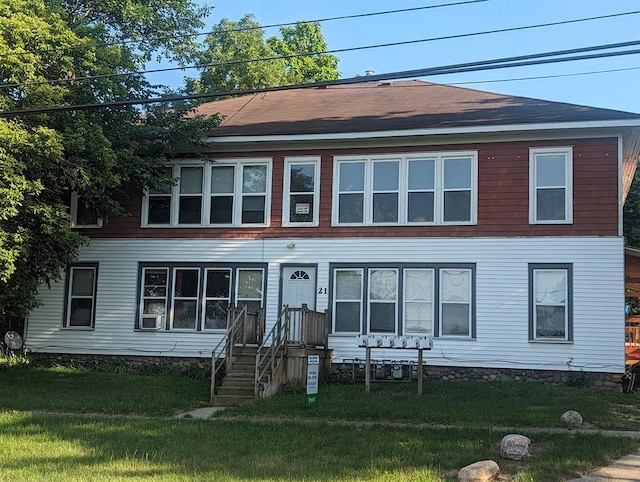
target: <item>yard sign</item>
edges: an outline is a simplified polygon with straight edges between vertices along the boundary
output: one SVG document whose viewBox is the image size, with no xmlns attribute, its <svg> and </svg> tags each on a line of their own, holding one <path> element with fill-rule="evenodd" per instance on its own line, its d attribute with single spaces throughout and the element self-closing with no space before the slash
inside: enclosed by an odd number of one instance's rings
<svg viewBox="0 0 640 482">
<path fill-rule="evenodd" d="M 306 403 L 305 404 L 306 407 L 317 406 L 318 400 L 318 391 L 319 369 L 319 355 L 308 355 L 307 372 Z"/>
</svg>

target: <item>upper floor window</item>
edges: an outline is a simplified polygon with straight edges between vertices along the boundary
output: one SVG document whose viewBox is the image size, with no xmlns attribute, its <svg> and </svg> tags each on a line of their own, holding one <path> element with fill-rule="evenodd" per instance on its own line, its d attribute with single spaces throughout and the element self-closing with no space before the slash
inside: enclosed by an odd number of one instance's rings
<svg viewBox="0 0 640 482">
<path fill-rule="evenodd" d="M 299 158 L 285 158 L 285 171 L 283 205 L 283 226 L 318 226 L 319 180 L 320 159 L 316 157 L 301 157 Z"/>
<path fill-rule="evenodd" d="M 571 147 L 562 147 L 560 148 L 544 148 L 530 149 L 530 191 L 529 200 L 531 224 L 549 224 L 572 223 L 572 167 L 573 153 Z"/>
<path fill-rule="evenodd" d="M 71 214 L 71 228 L 102 228 L 102 219 L 98 217 L 96 213 L 85 203 L 82 196 L 75 192 L 73 192 L 71 197 L 70 216 Z"/>
<path fill-rule="evenodd" d="M 97 286 L 97 280 L 98 264 L 79 264 L 70 266 L 67 271 L 65 293 L 66 291 L 66 299 L 65 312 L 63 322 L 63 327 L 68 328 L 93 328 L 95 319 L 95 306 Z"/>
<path fill-rule="evenodd" d="M 270 160 L 242 160 L 217 160 L 213 164 L 193 163 L 182 163 L 172 167 L 171 176 L 177 179 L 177 184 L 155 191 L 148 191 L 143 203 L 143 226 L 229 226 L 262 225 L 268 224 L 270 182 Z"/>
<path fill-rule="evenodd" d="M 393 156 L 353 157 L 336 157 L 334 171 L 334 196 L 333 225 L 346 225 L 474 224 L 476 220 L 477 204 L 477 152 L 461 152 L 413 154 Z"/>
</svg>

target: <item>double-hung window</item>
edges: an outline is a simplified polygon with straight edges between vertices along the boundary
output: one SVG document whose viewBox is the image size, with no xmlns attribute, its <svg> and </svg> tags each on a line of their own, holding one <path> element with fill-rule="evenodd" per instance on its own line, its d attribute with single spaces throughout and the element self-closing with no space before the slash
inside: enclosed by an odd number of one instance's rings
<svg viewBox="0 0 640 482">
<path fill-rule="evenodd" d="M 336 156 L 334 166 L 334 190 L 333 225 L 403 225 L 426 224 L 475 224 L 477 216 L 477 151 L 413 154 L 360 157 Z"/>
<path fill-rule="evenodd" d="M 530 341 L 552 341 L 569 342 L 573 340 L 572 305 L 572 264 L 529 264 L 529 337 Z"/>
<path fill-rule="evenodd" d="M 530 217 L 530 224 L 551 224 L 572 223 L 572 203 L 573 195 L 572 191 L 573 151 L 571 147 L 564 147 L 560 148 L 544 148 L 530 149 L 529 167 L 530 177 L 530 193 L 529 197 Z"/>
<path fill-rule="evenodd" d="M 454 337 L 465 339 L 475 339 L 474 270 L 473 264 L 423 266 L 414 264 L 401 264 L 393 267 L 372 265 L 368 266 L 341 265 L 332 268 L 333 278 L 332 307 L 333 333 L 391 334 L 419 336 Z"/>
<path fill-rule="evenodd" d="M 285 158 L 285 172 L 283 204 L 283 226 L 318 226 L 319 188 L 319 175 L 320 159 L 316 157 L 300 157 L 298 158 Z"/>
<path fill-rule="evenodd" d="M 142 220 L 143 226 L 196 226 L 219 227 L 267 225 L 269 220 L 270 161 L 266 159 L 218 160 L 210 162 L 185 161 L 177 164 L 171 168 L 171 177 L 178 179 L 175 185 L 148 192 L 144 199 Z"/>
<path fill-rule="evenodd" d="M 246 306 L 248 311 L 255 312 L 262 308 L 264 300 L 264 268 L 255 266 L 210 264 L 204 265 L 170 265 L 155 264 L 140 267 L 140 289 L 138 317 L 135 326 L 138 330 L 183 330 L 187 331 L 222 330 L 227 328 L 227 312 L 232 303 L 240 308 Z"/>
<path fill-rule="evenodd" d="M 90 329 L 94 327 L 95 319 L 95 311 L 97 284 L 98 264 L 79 264 L 70 266 L 67 271 L 66 282 L 66 299 L 65 312 L 63 322 L 63 327 L 67 328 L 86 329 Z"/>
<path fill-rule="evenodd" d="M 102 228 L 102 220 L 84 201 L 83 196 L 78 194 L 77 192 L 73 192 L 71 198 L 70 212 L 71 218 L 71 228 Z"/>
</svg>

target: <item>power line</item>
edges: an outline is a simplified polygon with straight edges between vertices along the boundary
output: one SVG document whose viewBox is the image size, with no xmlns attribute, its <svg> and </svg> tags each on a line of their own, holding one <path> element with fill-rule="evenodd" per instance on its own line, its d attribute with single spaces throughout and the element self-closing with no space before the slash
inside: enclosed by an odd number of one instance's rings
<svg viewBox="0 0 640 482">
<path fill-rule="evenodd" d="M 640 67 L 630 67 L 628 68 L 612 69 L 583 72 L 579 72 L 564 74 L 555 74 L 551 75 L 535 76 L 512 78 L 503 79 L 481 80 L 476 81 L 454 82 L 446 83 L 446 85 L 467 85 L 478 84 L 495 83 L 532 80 L 539 80 L 555 78 L 572 77 L 608 73 L 622 72 L 636 70 L 640 70 Z"/>
<path fill-rule="evenodd" d="M 572 54 L 606 49 L 611 47 L 603 45 L 598 46 L 543 53 L 466 63 L 373 75 L 364 77 L 354 77 L 330 81 L 299 84 L 266 88 L 176 96 L 140 99 L 133 99 L 96 104 L 95 103 L 52 107 L 25 109 L 13 111 L 0 111 L 0 117 L 12 117 L 26 115 L 114 107 L 170 102 L 196 100 L 211 98 L 234 96 L 308 88 L 326 87 L 336 85 L 348 85 L 369 82 L 383 81 L 477 71 L 545 64 L 636 54 L 640 53 L 640 49 L 567 56 Z M 625 45 L 639 45 L 640 41 L 625 42 Z"/>
<path fill-rule="evenodd" d="M 200 64 L 189 66 L 151 69 L 129 72 L 105 74 L 30 82 L 6 84 L 0 86 L 0 88 L 7 88 L 33 86 L 91 80 L 156 73 L 161 73 L 173 71 L 239 65 L 250 63 L 278 60 L 348 52 L 413 44 L 470 37 L 484 35 L 569 24 L 622 16 L 639 14 L 640 10 L 614 14 L 561 21 L 500 29 L 436 37 L 414 40 L 371 45 L 315 52 L 310 52 L 280 56 L 276 56 L 227 62 Z"/>
<path fill-rule="evenodd" d="M 323 18 L 319 19 L 272 24 L 263 26 L 247 27 L 243 27 L 232 29 L 226 29 L 219 31 L 213 31 L 181 35 L 152 37 L 147 40 L 174 40 L 216 34 L 239 32 L 281 27 L 292 26 L 299 24 L 322 23 L 332 21 L 377 16 L 439 8 L 486 2 L 490 0 L 465 0 L 458 2 L 400 9 L 366 13 Z M 99 47 L 106 47 L 118 45 L 127 45 L 137 42 L 133 40 L 118 41 L 90 44 L 82 47 L 90 48 Z M 0 54 L 0 57 L 25 55 L 35 53 L 31 51 L 24 51 L 20 52 L 9 52 L 5 54 Z M 44 53 L 69 50 L 63 48 L 39 50 L 38 53 Z"/>
</svg>

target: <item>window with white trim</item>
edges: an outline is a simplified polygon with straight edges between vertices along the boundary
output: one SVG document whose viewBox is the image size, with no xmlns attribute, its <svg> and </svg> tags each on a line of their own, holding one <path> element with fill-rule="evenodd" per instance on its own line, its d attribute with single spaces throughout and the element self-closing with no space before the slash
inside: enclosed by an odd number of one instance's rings
<svg viewBox="0 0 640 482">
<path fill-rule="evenodd" d="M 467 337 L 471 336 L 471 322 L 472 318 L 471 307 L 471 270 L 467 269 L 440 269 L 440 331 L 441 336 L 463 336 Z"/>
<path fill-rule="evenodd" d="M 397 327 L 397 320 L 398 280 L 398 270 L 394 269 L 380 268 L 375 269 L 369 269 L 368 278 L 369 282 L 368 333 L 374 333 L 395 334 Z"/>
<path fill-rule="evenodd" d="M 572 223 L 572 201 L 573 197 L 572 188 L 572 177 L 573 151 L 571 147 L 561 147 L 559 148 L 542 148 L 530 149 L 529 169 L 530 177 L 530 193 L 529 197 L 530 217 L 530 224 L 553 224 Z"/>
<path fill-rule="evenodd" d="M 334 300 L 333 307 L 334 332 L 349 333 L 360 333 L 361 329 L 363 285 L 363 269 L 336 269 L 334 272 L 334 291 L 333 296 Z"/>
<path fill-rule="evenodd" d="M 74 191 L 71 196 L 70 212 L 71 218 L 71 228 L 101 228 L 103 224 L 102 219 L 83 201 L 83 196 Z"/>
<path fill-rule="evenodd" d="M 282 217 L 284 226 L 318 226 L 319 188 L 319 175 L 320 159 L 316 157 L 300 157 L 298 158 L 285 158 L 285 173 L 283 203 L 283 213 Z"/>
<path fill-rule="evenodd" d="M 98 264 L 78 264 L 69 266 L 67 270 L 65 293 L 67 293 L 63 323 L 63 327 L 71 329 L 90 329 L 94 328 L 95 320 L 95 311 L 97 284 Z"/>
<path fill-rule="evenodd" d="M 404 304 L 405 326 L 405 334 L 425 336 L 434 334 L 433 324 L 434 314 L 434 269 L 429 269 L 412 268 L 404 270 Z"/>
<path fill-rule="evenodd" d="M 263 304 L 265 273 L 264 267 L 244 265 L 233 266 L 217 264 L 188 264 L 173 265 L 152 264 L 141 266 L 139 274 L 140 283 L 138 316 L 134 328 L 142 330 L 182 330 L 186 331 L 223 330 L 227 329 L 227 312 L 231 303 L 241 308 L 247 306 L 248 311 L 256 312 L 262 308 Z"/>
<path fill-rule="evenodd" d="M 336 156 L 334 160 L 334 180 L 333 225 L 403 225 L 426 224 L 475 224 L 477 217 L 477 151 L 465 151 L 364 157 Z"/>
<path fill-rule="evenodd" d="M 368 266 L 337 265 L 331 267 L 333 280 L 332 305 L 333 333 L 388 334 L 445 337 L 475 338 L 475 308 L 474 299 L 475 267 L 469 264 L 451 265 L 433 265 L 401 264 L 392 267 L 372 264 Z"/>
<path fill-rule="evenodd" d="M 271 159 L 243 159 L 241 160 L 218 160 L 210 162 L 194 161 L 183 161 L 171 168 L 171 176 L 178 180 L 175 185 L 147 193 L 143 201 L 142 226 L 170 226 L 191 227 L 196 226 L 219 227 L 267 225 L 269 220 L 270 193 L 271 185 Z"/>
<path fill-rule="evenodd" d="M 530 300 L 529 313 L 530 324 L 529 329 L 529 341 L 561 341 L 569 342 L 573 340 L 572 306 L 572 264 L 529 264 L 529 296 Z"/>
</svg>

